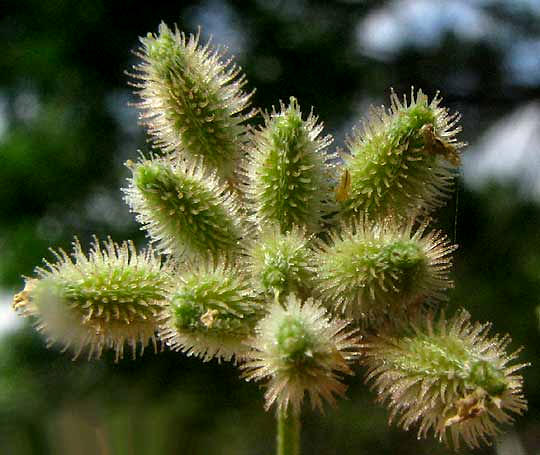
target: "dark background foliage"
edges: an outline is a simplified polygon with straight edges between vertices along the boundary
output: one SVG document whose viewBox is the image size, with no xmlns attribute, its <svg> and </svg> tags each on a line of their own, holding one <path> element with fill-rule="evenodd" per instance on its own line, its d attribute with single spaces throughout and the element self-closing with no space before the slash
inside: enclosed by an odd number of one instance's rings
<svg viewBox="0 0 540 455">
<path fill-rule="evenodd" d="M 235 366 L 204 363 L 174 353 L 148 354 L 136 361 L 125 360 L 115 365 L 110 357 L 88 363 L 46 348 L 43 341 L 28 325 L 19 324 L 8 305 L 11 294 L 22 287 L 21 275 L 30 275 L 51 246 L 69 248 L 74 234 L 87 246 L 92 234 L 117 240 L 132 238 L 142 245 L 146 240 L 124 205 L 120 190 L 128 174 L 122 162 L 149 148 L 134 109 L 126 105 L 133 100 L 125 72 L 136 60 L 129 51 L 137 47 L 137 36 L 156 31 L 160 20 L 190 32 L 201 26 L 204 39 L 213 34 L 215 43 L 228 45 L 247 74 L 250 87 L 257 87 L 254 105 L 267 109 L 294 94 L 306 112 L 312 105 L 341 147 L 351 127 L 365 117 L 369 105 L 387 103 L 390 86 L 400 94 L 418 86 L 431 96 L 440 90 L 449 109 L 463 113 L 463 139 L 470 142 L 456 195 L 438 215 L 438 223 L 460 246 L 455 259 L 455 283 L 448 312 L 465 306 L 476 319 L 493 321 L 497 332 L 513 334 L 512 347 L 526 346 L 521 357 L 534 364 L 525 371 L 525 389 L 531 408 L 495 446 L 475 453 L 529 455 L 540 451 L 539 335 L 535 309 L 540 300 L 540 5 L 537 0 L 430 1 L 426 0 L 362 1 L 270 0 L 248 1 L 216 0 L 151 3 L 96 0 L 8 0 L 0 8 L 0 229 L 0 284 L 5 302 L 0 307 L 0 437 L 2 454 L 271 454 L 274 449 L 273 415 L 263 411 L 262 390 L 239 379 Z M 414 432 L 407 433 L 386 424 L 387 414 L 362 383 L 362 371 L 350 381 L 349 398 L 323 416 L 305 410 L 303 442 L 305 454 L 447 454 L 450 450 L 431 440 L 417 441 Z"/>
</svg>

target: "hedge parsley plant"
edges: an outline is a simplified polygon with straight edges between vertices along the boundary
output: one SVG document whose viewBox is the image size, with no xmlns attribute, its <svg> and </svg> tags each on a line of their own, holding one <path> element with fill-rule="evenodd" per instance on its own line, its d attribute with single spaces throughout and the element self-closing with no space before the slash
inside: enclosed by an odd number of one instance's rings
<svg viewBox="0 0 540 455">
<path fill-rule="evenodd" d="M 208 44 L 201 46 L 198 35 L 187 35 L 162 23 L 157 34 L 147 34 L 136 54 L 141 60 L 132 73 L 141 119 L 155 148 L 152 154 L 127 163 L 131 173 L 124 197 L 154 247 L 138 253 L 132 243 L 94 242 L 87 255 L 75 239 L 73 253 L 55 252 L 56 261 L 38 269 L 13 301 L 21 315 L 34 317 L 36 328 L 49 339 L 90 358 L 99 357 L 104 349 L 113 349 L 121 359 L 128 344 L 134 357 L 150 341 L 204 360 L 233 361 L 244 379 L 263 382 L 267 409 L 274 408 L 278 419 L 278 455 L 299 454 L 300 415 L 307 395 L 314 408 L 322 409 L 324 401 L 332 404 L 346 392 L 345 376 L 353 374 L 358 364 L 366 366 L 366 379 L 401 427 L 415 428 L 421 438 L 430 434 L 456 448 L 464 443 L 475 448 L 500 432 L 499 423 L 507 423 L 527 408 L 515 353 L 507 353 L 508 338 L 489 334 L 489 324 L 472 323 L 464 309 L 449 317 L 440 308 L 453 284 L 450 275 L 454 246 L 443 233 L 430 227 L 434 210 L 444 205 L 452 190 L 464 144 L 457 139 L 459 116 L 442 107 L 439 95 L 430 100 L 420 89 L 402 98 L 391 92 L 389 108 L 373 109 L 369 119 L 349 136 L 347 153 L 340 157 L 330 150 L 331 137 L 322 135 L 323 126 L 313 112 L 304 115 L 295 97 L 264 114 L 258 127 L 248 123 L 259 112 L 249 107 L 251 94 L 242 89 L 247 82 L 237 66 Z"/>
</svg>

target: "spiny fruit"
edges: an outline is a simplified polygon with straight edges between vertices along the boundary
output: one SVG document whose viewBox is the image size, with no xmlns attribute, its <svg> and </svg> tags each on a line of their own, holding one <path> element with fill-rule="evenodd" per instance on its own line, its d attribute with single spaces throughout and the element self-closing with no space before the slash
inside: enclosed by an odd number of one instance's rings
<svg viewBox="0 0 540 455">
<path fill-rule="evenodd" d="M 164 266 L 151 250 L 138 254 L 132 242 L 127 242 L 117 245 L 110 238 L 101 246 L 96 237 L 88 255 L 84 254 L 79 242 L 75 240 L 72 258 L 62 250 L 54 253 L 57 259 L 55 264 L 46 262 L 47 268 L 37 268 L 37 278 L 27 279 L 25 289 L 14 297 L 14 308 L 25 316 L 34 316 L 37 320 L 37 329 L 45 334 L 51 343 L 58 341 L 74 349 L 76 358 L 84 348 L 89 347 L 88 358 L 100 356 L 105 347 L 115 349 L 117 359 L 123 356 L 125 342 L 130 343 L 135 357 L 138 341 L 144 347 L 151 339 L 155 346 L 154 333 L 158 326 L 158 316 L 163 307 L 172 283 L 170 266 Z"/>
<path fill-rule="evenodd" d="M 449 441 L 457 450 L 461 440 L 473 447 L 477 447 L 483 442 L 489 444 L 488 437 L 499 434 L 498 423 L 509 423 L 514 419 L 509 413 L 520 414 L 527 408 L 522 392 L 522 377 L 514 373 L 527 365 L 514 363 L 518 353 L 507 354 L 505 350 L 510 340 L 508 336 L 488 336 L 489 324 L 471 323 L 469 313 L 462 311 L 448 321 L 443 315 L 435 319 L 432 313 L 426 318 L 416 321 L 411 327 L 403 329 L 401 334 L 381 332 L 378 336 L 369 337 L 364 344 L 362 361 L 368 368 L 366 381 L 372 381 L 381 402 L 387 402 L 391 410 L 391 420 L 399 416 L 399 424 L 406 430 L 413 425 L 418 425 L 418 436 L 424 437 L 432 430 L 440 440 Z"/>
<path fill-rule="evenodd" d="M 248 149 L 248 160 L 245 171 L 247 187 L 246 191 L 253 206 L 256 223 L 260 225 L 271 223 L 279 225 L 282 232 L 290 231 L 293 226 L 304 228 L 308 232 L 317 232 L 321 230 L 324 215 L 328 213 L 333 195 L 330 184 L 333 168 L 329 161 L 333 157 L 325 152 L 331 141 L 330 136 L 319 138 L 323 126 L 317 123 L 317 118 L 311 112 L 305 121 L 302 116 L 297 100 L 291 97 L 289 106 L 281 105 L 281 110 L 265 116 L 265 125 L 253 134 Z"/>
<path fill-rule="evenodd" d="M 215 176 L 204 171 L 201 165 L 195 164 L 188 165 L 166 158 L 143 160 L 136 164 L 129 163 L 133 174 L 128 188 L 124 190 L 127 202 L 137 215 L 137 219 L 148 232 L 152 241 L 156 243 L 158 249 L 177 258 L 213 257 L 220 254 L 233 254 L 239 251 L 239 242 L 246 232 L 246 224 L 241 221 L 237 199 Z"/>
<path fill-rule="evenodd" d="M 404 225 L 389 217 L 377 223 L 364 218 L 359 218 L 332 232 L 328 242 L 318 241 L 314 263 L 317 271 L 316 288 L 324 301 L 330 308 L 343 312 L 353 318 L 371 321 L 389 318 L 400 318 L 408 314 L 413 314 L 425 304 L 441 301 L 447 298 L 444 291 L 454 286 L 448 275 L 451 265 L 451 253 L 457 248 L 450 244 L 445 235 L 438 231 L 425 232 L 427 228 L 427 221 L 416 227 L 414 218 Z"/>
<path fill-rule="evenodd" d="M 160 337 L 172 348 L 203 359 L 207 361 L 213 358 L 230 360 L 233 356 L 237 359 L 242 358 L 247 347 L 244 343 L 248 337 L 252 336 L 254 327 L 262 313 L 261 305 L 252 292 L 249 281 L 238 268 L 222 261 L 195 266 L 191 265 L 179 276 L 180 283 L 172 293 L 169 304 L 162 315 L 164 320 L 160 330 Z"/>
<path fill-rule="evenodd" d="M 258 324 L 255 329 L 256 337 L 249 341 L 251 348 L 247 355 L 246 363 L 242 366 L 246 371 L 245 376 L 247 380 L 265 380 L 267 389 L 265 396 L 267 410 L 275 403 L 279 411 L 299 413 L 304 394 L 308 394 L 314 407 L 322 409 L 322 399 L 335 404 L 335 395 L 344 395 L 347 386 L 341 382 L 343 374 L 354 374 L 348 364 L 357 357 L 359 350 L 359 339 L 356 335 L 356 331 L 348 328 L 349 322 L 331 318 L 321 304 L 310 299 L 302 303 L 291 293 L 283 305 L 274 302 L 267 315 Z"/>
<path fill-rule="evenodd" d="M 416 94 L 412 88 L 409 102 L 405 97 L 402 103 L 393 91 L 391 97 L 391 108 L 387 111 L 384 107 L 372 110 L 369 120 L 364 124 L 362 132 L 357 130 L 347 145 L 351 155 L 344 155 L 345 164 L 342 182 L 348 180 L 346 191 L 340 188 L 336 195 L 340 201 L 342 214 L 346 218 L 356 214 L 365 214 L 374 219 L 389 216 L 407 216 L 420 212 L 429 212 L 441 205 L 450 193 L 451 187 L 460 158 L 459 150 L 465 145 L 457 141 L 456 136 L 461 129 L 458 125 L 459 114 L 450 115 L 446 109 L 440 106 L 441 99 L 436 95 L 429 103 L 427 97 L 420 89 Z"/>
<path fill-rule="evenodd" d="M 263 230 L 247 249 L 247 268 L 252 278 L 254 288 L 259 292 L 267 297 L 276 297 L 279 301 L 291 293 L 306 298 L 312 292 L 314 272 L 312 265 L 312 252 L 308 245 L 310 239 L 300 229 L 295 228 L 288 232 L 282 234 L 278 227 L 273 226 Z"/>
<path fill-rule="evenodd" d="M 245 94 L 242 89 L 246 82 L 239 69 L 219 51 L 212 48 L 209 43 L 203 46 L 199 45 L 199 35 L 186 37 L 183 32 L 173 31 L 161 22 L 157 35 L 150 34 L 140 39 L 142 46 L 135 54 L 143 60 L 135 68 L 134 78 L 139 81 L 133 84 L 137 88 L 141 101 L 138 105 L 142 113 L 141 118 L 156 146 L 165 153 L 172 153 L 191 162 L 198 162 L 202 159 L 212 169 L 228 180 L 234 179 L 235 165 L 240 157 L 242 147 L 246 139 L 245 121 L 253 116 L 254 112 L 246 112 L 252 94 Z"/>
</svg>

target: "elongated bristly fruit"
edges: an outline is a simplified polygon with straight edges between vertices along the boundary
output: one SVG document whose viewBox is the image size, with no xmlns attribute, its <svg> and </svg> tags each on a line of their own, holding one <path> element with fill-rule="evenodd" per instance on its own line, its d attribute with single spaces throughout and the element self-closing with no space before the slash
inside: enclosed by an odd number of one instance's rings
<svg viewBox="0 0 540 455">
<path fill-rule="evenodd" d="M 424 92 L 411 90 L 410 100 L 402 100 L 392 91 L 390 109 L 373 108 L 370 117 L 354 134 L 348 144 L 350 155 L 344 155 L 345 163 L 343 173 L 348 173 L 349 187 L 344 195 L 342 189 L 336 194 L 341 202 L 341 210 L 345 217 L 355 214 L 366 214 L 373 219 L 392 215 L 408 216 L 420 212 L 429 212 L 442 205 L 450 193 L 456 170 L 460 162 L 460 150 L 464 144 L 455 138 L 461 128 L 457 124 L 460 115 L 448 113 L 447 109 L 440 106 L 441 99 L 436 95 L 430 102 Z"/>
<path fill-rule="evenodd" d="M 518 353 L 507 354 L 506 348 L 510 341 L 508 336 L 489 336 L 490 324 L 471 323 L 469 314 L 464 309 L 448 320 L 443 314 L 436 319 L 432 314 L 422 320 L 418 320 L 400 334 L 381 334 L 368 338 L 364 344 L 364 354 L 362 362 L 368 367 L 367 380 L 371 382 L 381 402 L 386 402 L 391 410 L 391 420 L 396 419 L 403 428 L 418 427 L 418 437 L 424 437 L 431 432 L 457 449 L 462 441 L 474 448 L 483 443 L 489 444 L 489 438 L 500 433 L 499 424 L 513 422 L 513 414 L 522 414 L 527 407 L 522 391 L 522 377 L 515 373 L 526 365 L 514 362 Z"/>
<path fill-rule="evenodd" d="M 197 162 L 202 159 L 213 170 L 226 179 L 233 179 L 235 167 L 241 155 L 241 149 L 246 139 L 246 120 L 253 116 L 253 112 L 247 111 L 251 95 L 241 91 L 246 81 L 239 68 L 219 50 L 213 49 L 210 43 L 201 46 L 199 34 L 187 36 L 182 32 L 170 29 L 162 22 L 157 34 L 149 34 L 141 39 L 141 47 L 135 54 L 141 59 L 141 63 L 134 67 L 135 86 L 141 100 L 138 106 L 141 111 L 141 118 L 154 143 L 162 152 L 175 154 L 184 159 Z"/>
<path fill-rule="evenodd" d="M 288 106 L 281 104 L 279 112 L 274 110 L 270 115 L 265 115 L 265 124 L 253 134 L 248 149 L 248 156 L 245 172 L 248 196 L 253 208 L 255 221 L 259 225 L 270 223 L 279 225 L 283 233 L 295 226 L 302 228 L 309 232 L 317 232 L 321 230 L 324 216 L 332 208 L 333 195 L 330 184 L 333 168 L 329 161 L 334 156 L 326 153 L 326 149 L 332 141 L 330 136 L 320 137 L 323 127 L 311 112 L 304 121 L 298 102 L 292 97 Z"/>
<path fill-rule="evenodd" d="M 158 316 L 165 304 L 167 295 L 172 285 L 170 268 L 163 265 L 151 250 L 138 254 L 130 241 L 117 246 L 110 238 L 101 244 L 96 238 L 87 256 L 78 241 L 74 241 L 74 249 L 71 257 L 62 250 L 54 252 L 58 261 L 53 264 L 46 262 L 46 268 L 36 268 L 37 278 L 27 278 L 25 290 L 15 296 L 14 306 L 22 315 L 35 317 L 37 329 L 45 334 L 50 343 L 57 341 L 72 349 L 77 357 L 83 349 L 88 348 L 88 358 L 99 357 L 105 347 L 115 350 L 117 360 L 123 356 L 125 343 L 129 343 L 135 356 L 137 343 L 141 343 L 143 349 L 150 339 L 155 344 L 154 334 L 158 326 Z"/>
<path fill-rule="evenodd" d="M 246 340 L 253 335 L 255 325 L 262 315 L 262 307 L 250 287 L 250 282 L 238 268 L 220 260 L 190 267 L 179 276 L 180 282 L 171 294 L 170 301 L 163 313 L 163 323 L 160 328 L 159 336 L 173 349 L 198 357 L 206 361 L 216 358 L 220 360 L 242 359 L 247 348 Z"/>
<path fill-rule="evenodd" d="M 354 329 L 349 328 L 349 322 L 332 318 L 321 304 L 310 299 L 303 303 L 291 294 L 283 306 L 277 303 L 273 304 L 267 316 L 259 322 L 255 329 L 256 337 L 247 343 L 253 348 L 247 353 L 247 360 L 242 367 L 246 370 L 245 377 L 249 380 L 265 381 L 267 389 L 265 396 L 267 409 L 275 404 L 279 411 L 298 413 L 305 394 L 309 396 L 313 406 L 322 409 L 323 400 L 335 404 L 335 396 L 344 395 L 347 386 L 342 382 L 342 375 L 353 374 L 350 364 L 358 355 L 359 340 Z"/>
<path fill-rule="evenodd" d="M 277 226 L 264 229 L 247 249 L 247 269 L 252 278 L 254 289 L 271 300 L 273 296 L 280 300 L 292 293 L 298 296 L 306 298 L 312 293 L 314 273 L 312 265 L 312 251 L 309 245 L 309 239 L 304 232 L 297 228 L 282 234 Z"/>
<path fill-rule="evenodd" d="M 239 213 L 239 208 L 236 196 L 212 174 L 206 172 L 202 166 L 197 164 L 185 165 L 166 158 L 161 159 L 143 160 L 136 164 L 129 164 L 133 173 L 129 187 L 125 190 L 126 200 L 139 221 L 159 250 L 176 258 L 214 257 L 223 254 L 233 254 L 239 251 L 239 241 L 246 233 L 246 223 L 242 223 Z"/>
<path fill-rule="evenodd" d="M 316 287 L 324 302 L 333 310 L 342 312 L 355 319 L 372 321 L 396 318 L 398 320 L 421 309 L 425 304 L 430 305 L 447 299 L 445 291 L 453 286 L 449 273 L 451 266 L 451 253 L 456 249 L 440 231 L 426 232 L 428 224 L 425 222 L 418 224 L 413 218 L 403 225 L 390 218 L 375 223 L 364 217 L 355 221 L 344 224 L 339 230 L 331 232 L 329 241 L 319 242 L 314 262 L 317 273 Z"/>
</svg>

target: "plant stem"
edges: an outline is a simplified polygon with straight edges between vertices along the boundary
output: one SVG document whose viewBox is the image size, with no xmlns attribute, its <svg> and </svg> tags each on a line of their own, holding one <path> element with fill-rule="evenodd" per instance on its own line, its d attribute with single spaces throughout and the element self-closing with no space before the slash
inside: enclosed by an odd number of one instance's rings
<svg viewBox="0 0 540 455">
<path fill-rule="evenodd" d="M 300 455 L 300 416 L 289 410 L 289 413 L 285 410 L 280 410 L 277 417 L 277 422 L 278 426 L 277 431 L 277 455 Z"/>
</svg>

